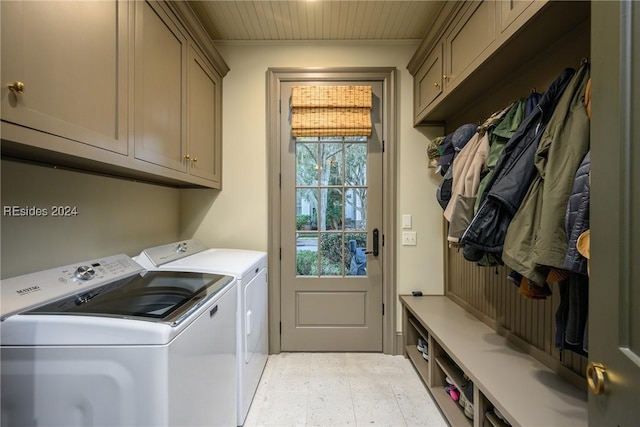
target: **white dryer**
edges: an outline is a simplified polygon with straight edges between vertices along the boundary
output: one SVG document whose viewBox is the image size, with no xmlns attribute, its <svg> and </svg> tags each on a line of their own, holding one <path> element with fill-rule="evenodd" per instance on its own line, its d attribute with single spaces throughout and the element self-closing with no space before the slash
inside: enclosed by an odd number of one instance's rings
<svg viewBox="0 0 640 427">
<path fill-rule="evenodd" d="M 235 391 L 237 282 L 232 276 L 197 273 L 169 272 L 147 272 L 127 255 L 117 255 L 4 280 L 0 282 L 2 296 L 0 318 L 1 348 L 1 426 L 147 426 L 152 427 L 234 425 L 237 415 Z"/>
<path fill-rule="evenodd" d="M 148 269 L 166 270 L 170 271 L 210 273 L 230 275 L 236 278 L 238 287 L 237 352 L 238 356 L 237 375 L 237 390 L 238 402 L 237 426 L 243 425 L 268 358 L 268 323 L 267 256 L 266 252 L 250 250 L 208 248 L 197 240 L 191 239 L 146 249 L 135 259 L 139 264 Z"/>
</svg>

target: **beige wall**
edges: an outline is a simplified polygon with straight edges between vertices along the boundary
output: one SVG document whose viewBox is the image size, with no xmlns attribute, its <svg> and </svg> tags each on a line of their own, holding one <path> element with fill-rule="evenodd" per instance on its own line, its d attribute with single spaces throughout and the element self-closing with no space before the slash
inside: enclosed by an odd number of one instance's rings
<svg viewBox="0 0 640 427">
<path fill-rule="evenodd" d="M 4 278 L 123 252 L 133 257 L 146 247 L 178 240 L 180 190 L 171 188 L 35 165 L 3 160 L 1 164 L 1 198 L 2 206 L 1 229 L 1 276 Z M 27 211 L 27 216 L 9 216 L 7 210 L 14 206 L 22 208 L 33 207 L 47 210 L 47 216 L 36 216 Z M 52 206 L 68 206 L 77 209 L 77 215 L 65 217 L 52 217 Z"/>
<path fill-rule="evenodd" d="M 221 192 L 202 190 L 182 190 L 181 238 L 196 237 L 211 246 L 267 250 L 267 219 L 268 221 L 266 114 L 266 70 L 271 67 L 396 67 L 398 71 L 398 220 L 403 213 L 413 215 L 413 231 L 417 232 L 417 247 L 398 245 L 397 272 L 397 286 L 399 293 L 409 293 L 416 288 L 428 293 L 443 293 L 442 212 L 434 197 L 438 179 L 427 168 L 426 145 L 429 137 L 436 137 L 440 129 L 415 129 L 412 125 L 412 78 L 405 67 L 417 46 L 417 42 L 347 43 L 322 43 L 220 43 L 218 47 L 231 69 L 224 81 L 223 106 L 223 139 L 224 145 L 223 188 Z M 398 223 L 398 239 L 402 231 Z"/>
</svg>

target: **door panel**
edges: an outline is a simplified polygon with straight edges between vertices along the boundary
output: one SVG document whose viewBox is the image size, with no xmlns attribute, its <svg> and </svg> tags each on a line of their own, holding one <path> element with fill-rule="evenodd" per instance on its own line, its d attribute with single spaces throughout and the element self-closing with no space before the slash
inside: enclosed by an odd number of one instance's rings
<svg viewBox="0 0 640 427">
<path fill-rule="evenodd" d="M 192 160 L 189 166 L 191 174 L 221 184 L 221 144 L 217 137 L 221 124 L 217 122 L 218 109 L 220 94 L 220 80 L 209 66 L 203 55 L 192 46 L 190 46 L 189 66 L 188 129 L 188 153 Z"/>
<path fill-rule="evenodd" d="M 326 292 L 304 291 L 296 292 L 297 300 L 296 325 L 303 327 L 330 326 L 346 325 L 363 327 L 366 326 L 366 301 L 367 293 L 363 291 L 357 292 L 353 292 L 347 291 L 343 292 L 337 291 Z M 326 307 L 331 307 L 331 310 L 327 310 Z"/>
<path fill-rule="evenodd" d="M 382 174 L 382 117 L 380 109 L 383 83 L 358 81 L 358 85 L 372 85 L 374 100 L 372 122 L 374 127 L 371 137 L 291 137 L 290 118 L 285 107 L 280 121 L 281 137 L 281 242 L 282 248 L 281 271 L 281 318 L 282 324 L 281 347 L 283 351 L 382 351 Z M 281 85 L 281 103 L 288 106 L 292 86 L 303 84 L 299 82 L 286 82 Z M 373 229 L 378 229 L 381 236 L 378 255 L 364 253 L 373 249 Z M 309 85 L 332 84 L 352 85 L 356 82 L 304 82 Z"/>
<path fill-rule="evenodd" d="M 640 220 L 640 180 L 638 139 L 640 134 L 640 86 L 631 83 L 640 81 L 640 45 L 639 41 L 640 7 L 636 1 L 621 2 L 592 2 L 592 52 L 594 60 L 593 73 L 591 139 L 592 143 L 591 190 L 591 274 L 589 316 L 589 358 L 591 363 L 599 363 L 605 368 L 602 394 L 589 394 L 589 425 L 636 426 L 640 417 L 640 408 L 637 403 L 640 395 L 640 313 Z M 595 383 L 599 382 L 595 369 L 591 377 Z"/>
<path fill-rule="evenodd" d="M 136 41 L 135 88 L 136 94 L 135 157 L 142 160 L 179 171 L 186 172 L 186 164 L 184 160 L 186 141 L 186 131 L 182 124 L 186 122 L 186 77 L 187 40 L 159 3 L 151 3 L 147 1 L 136 2 Z"/>
</svg>

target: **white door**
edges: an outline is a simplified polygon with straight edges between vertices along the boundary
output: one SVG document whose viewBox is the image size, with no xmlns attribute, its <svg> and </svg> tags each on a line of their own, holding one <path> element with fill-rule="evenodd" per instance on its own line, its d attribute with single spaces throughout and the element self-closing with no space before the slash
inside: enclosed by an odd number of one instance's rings
<svg viewBox="0 0 640 427">
<path fill-rule="evenodd" d="M 282 84 L 280 96 L 282 104 L 280 124 L 281 146 L 281 215 L 280 222 L 282 255 L 281 260 L 281 350 L 286 351 L 382 351 L 383 314 L 382 295 L 383 222 L 382 185 L 382 116 L 381 111 L 382 81 L 364 82 L 331 82 L 287 82 Z M 374 128 L 370 137 L 292 137 L 288 109 L 291 86 L 302 85 L 371 85 L 373 96 L 372 121 Z"/>
</svg>

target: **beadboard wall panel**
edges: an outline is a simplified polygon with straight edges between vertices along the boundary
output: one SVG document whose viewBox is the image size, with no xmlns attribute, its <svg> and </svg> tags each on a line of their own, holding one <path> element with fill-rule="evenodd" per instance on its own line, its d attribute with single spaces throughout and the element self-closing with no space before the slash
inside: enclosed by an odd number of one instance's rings
<svg viewBox="0 0 640 427">
<path fill-rule="evenodd" d="M 481 267 L 464 259 L 462 251 L 455 248 L 446 248 L 445 264 L 446 294 L 452 299 L 500 333 L 508 337 L 517 345 L 578 386 L 584 387 L 584 374 L 587 362 L 586 358 L 569 351 L 564 351 L 563 360 L 560 360 L 560 353 L 555 346 L 555 314 L 560 302 L 557 284 L 551 284 L 553 295 L 545 300 L 534 300 L 523 297 L 514 283 L 506 279 L 510 270 L 505 266 L 495 267 Z"/>
</svg>

